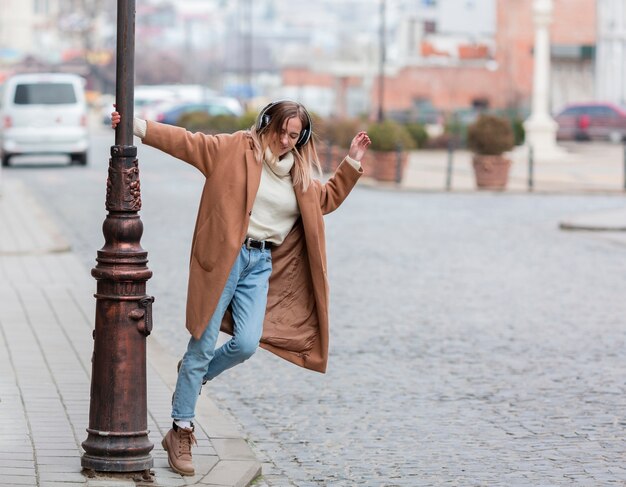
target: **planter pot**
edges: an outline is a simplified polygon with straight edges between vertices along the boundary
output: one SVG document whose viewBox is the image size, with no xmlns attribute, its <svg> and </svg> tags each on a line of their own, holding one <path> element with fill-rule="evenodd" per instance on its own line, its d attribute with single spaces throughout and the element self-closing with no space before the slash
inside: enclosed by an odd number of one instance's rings
<svg viewBox="0 0 626 487">
<path fill-rule="evenodd" d="M 408 153 L 403 151 L 401 152 L 396 151 L 384 152 L 373 151 L 369 164 L 372 170 L 372 175 L 376 180 L 386 182 L 394 182 L 401 183 L 408 160 Z"/>
<path fill-rule="evenodd" d="M 487 189 L 502 190 L 506 188 L 508 182 L 508 178 L 511 161 L 507 158 L 501 155 L 474 155 L 473 160 L 473 164 L 476 181 L 477 189 Z"/>
</svg>

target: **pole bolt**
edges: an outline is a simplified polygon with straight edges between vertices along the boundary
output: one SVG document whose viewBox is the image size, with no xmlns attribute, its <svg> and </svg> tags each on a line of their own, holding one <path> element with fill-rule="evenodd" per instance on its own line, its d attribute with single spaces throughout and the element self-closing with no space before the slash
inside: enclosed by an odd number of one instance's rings
<svg viewBox="0 0 626 487">
<path fill-rule="evenodd" d="M 140 309 L 135 309 L 129 313 L 129 318 L 133 319 L 134 320 L 140 320 L 144 318 L 145 314 L 144 310 Z"/>
</svg>

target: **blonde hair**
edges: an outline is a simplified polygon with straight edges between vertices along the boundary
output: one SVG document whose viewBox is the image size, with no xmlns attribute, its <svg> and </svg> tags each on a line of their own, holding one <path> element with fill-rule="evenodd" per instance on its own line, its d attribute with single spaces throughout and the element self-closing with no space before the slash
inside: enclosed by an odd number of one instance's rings
<svg viewBox="0 0 626 487">
<path fill-rule="evenodd" d="M 285 120 L 297 117 L 301 122 L 303 129 L 308 127 L 311 132 L 309 139 L 304 145 L 291 149 L 294 156 L 294 166 L 292 170 L 292 180 L 294 186 L 301 186 L 304 192 L 312 182 L 315 171 L 321 177 L 322 171 L 315 145 L 310 118 L 304 107 L 299 103 L 291 101 L 279 101 L 265 112 L 269 118 L 269 122 L 260 129 L 258 121 L 250 130 L 254 142 L 255 154 L 258 160 L 262 161 L 271 136 L 280 134 Z"/>
</svg>

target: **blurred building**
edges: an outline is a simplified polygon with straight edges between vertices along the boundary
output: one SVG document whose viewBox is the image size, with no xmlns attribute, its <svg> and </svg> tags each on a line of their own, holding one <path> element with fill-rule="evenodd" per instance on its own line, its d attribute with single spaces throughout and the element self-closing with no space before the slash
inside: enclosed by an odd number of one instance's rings
<svg viewBox="0 0 626 487">
<path fill-rule="evenodd" d="M 396 42 L 403 46 L 404 55 L 396 65 L 387 66 L 385 73 L 384 108 L 389 113 L 419 112 L 421 108 L 433 107 L 447 112 L 463 108 L 486 107 L 524 112 L 529 107 L 532 87 L 534 30 L 532 15 L 532 0 L 446 0 L 429 2 L 421 11 L 407 12 L 402 20 L 401 37 Z M 551 30 L 552 74 L 552 109 L 556 110 L 569 101 L 587 99 L 593 95 L 594 68 L 593 58 L 596 35 L 595 0 L 554 0 L 554 20 Z M 371 95 L 376 100 L 377 84 L 375 80 Z"/>
<path fill-rule="evenodd" d="M 366 41 L 353 31 L 352 52 L 331 59 L 312 62 L 314 56 L 302 56 L 299 62 L 284 62 L 282 71 L 284 88 L 287 92 L 304 96 L 316 93 L 325 110 L 339 115 L 376 112 L 379 102 L 380 59 L 381 43 L 385 44 L 383 109 L 386 113 L 399 118 L 413 117 L 422 118 L 432 112 L 489 107 L 525 113 L 529 107 L 532 87 L 534 30 L 532 15 L 533 0 L 423 0 L 417 1 L 388 0 L 387 4 L 384 39 L 373 36 L 370 30 Z M 594 57 L 596 37 L 596 0 L 554 0 L 554 21 L 551 28 L 552 84 L 552 109 L 557 110 L 566 103 L 594 97 Z M 382 16 L 376 9 L 368 14 L 380 23 Z"/>
<path fill-rule="evenodd" d="M 534 31 L 531 0 L 279 0 L 143 0 L 137 3 L 136 26 L 136 74 L 138 83 L 199 83 L 243 99 L 289 97 L 301 100 L 321 115 L 351 116 L 377 113 L 380 98 L 379 82 L 384 72 L 383 111 L 396 117 L 421 117 L 432 112 L 485 107 L 525 111 L 529 105 L 532 86 Z M 624 98 L 624 4 L 626 0 L 554 0 L 554 21 L 551 29 L 552 55 L 552 106 L 554 110 L 570 101 L 592 98 L 596 92 L 603 97 Z M 0 15 L 0 61 L 29 54 L 47 62 L 70 62 L 87 58 L 90 71 L 104 78 L 104 72 L 93 69 L 111 61 L 115 45 L 115 0 L 3 0 Z M 604 13 L 596 23 L 596 1 Z M 594 62 L 596 36 L 599 40 L 597 66 Z"/>
<path fill-rule="evenodd" d="M 58 42 L 58 27 L 51 24 L 51 20 L 57 17 L 59 9 L 59 0 L 3 0 L 0 12 L 0 65 L 5 65 L 17 62 L 24 57 L 37 53 L 56 61 L 60 58 L 59 50 L 54 47 Z"/>
<path fill-rule="evenodd" d="M 73 72 L 87 77 L 97 71 L 97 67 L 109 64 L 112 59 L 112 48 L 115 38 L 114 12 L 115 0 L 2 0 L 2 8 L 0 12 L 0 80 L 14 72 L 54 70 Z"/>
</svg>

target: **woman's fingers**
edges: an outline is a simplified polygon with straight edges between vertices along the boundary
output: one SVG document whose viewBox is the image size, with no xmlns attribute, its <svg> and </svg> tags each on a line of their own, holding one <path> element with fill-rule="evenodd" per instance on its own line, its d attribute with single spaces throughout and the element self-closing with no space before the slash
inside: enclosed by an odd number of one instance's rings
<svg viewBox="0 0 626 487">
<path fill-rule="evenodd" d="M 111 124 L 112 128 L 116 128 L 116 127 L 119 123 L 121 120 L 121 115 L 115 109 L 111 114 Z M 114 107 L 117 107 L 115 106 L 117 105 L 113 104 Z"/>
<path fill-rule="evenodd" d="M 116 128 L 116 127 L 119 123 L 121 119 L 121 117 L 119 113 L 115 111 L 111 113 L 111 122 L 112 128 Z"/>
</svg>

